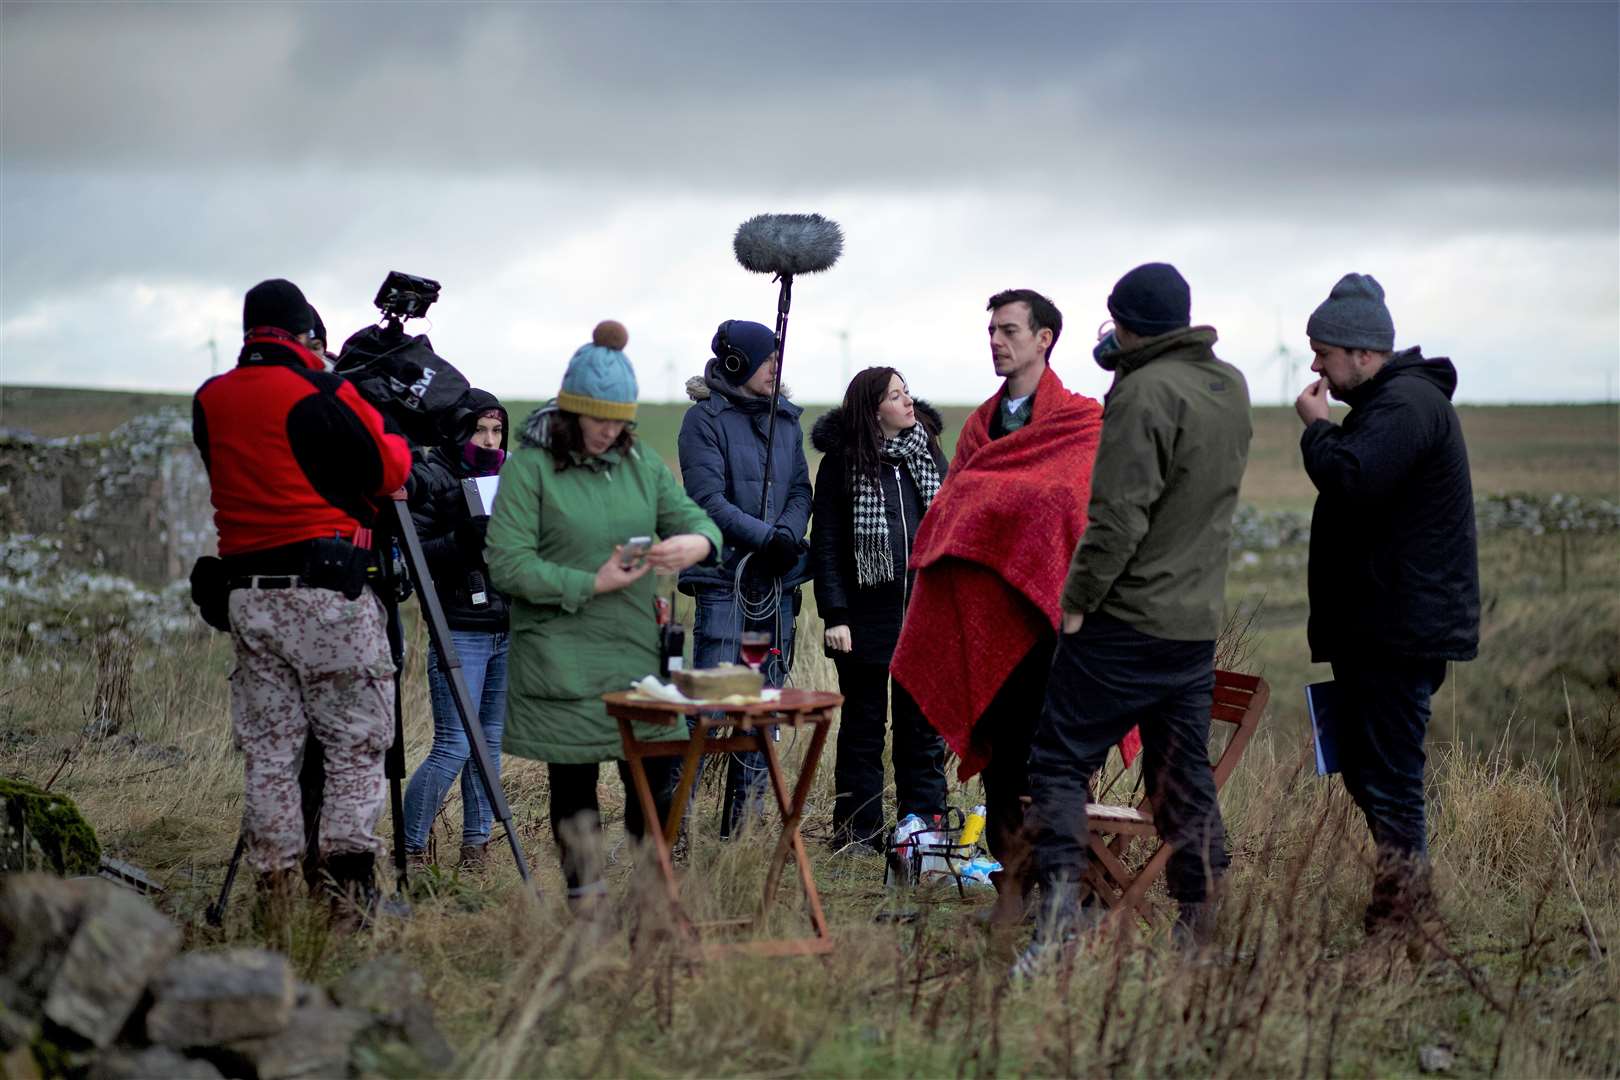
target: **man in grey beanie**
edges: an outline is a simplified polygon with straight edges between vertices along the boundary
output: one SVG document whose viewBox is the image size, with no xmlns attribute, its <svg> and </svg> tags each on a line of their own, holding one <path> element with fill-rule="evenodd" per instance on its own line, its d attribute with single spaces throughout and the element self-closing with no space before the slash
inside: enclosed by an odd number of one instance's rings
<svg viewBox="0 0 1620 1080">
<path fill-rule="evenodd" d="M 1416 346 L 1394 353 L 1394 324 L 1377 280 L 1353 272 L 1343 276 L 1306 324 L 1317 378 L 1295 401 L 1305 429 L 1300 442 L 1305 468 L 1319 493 L 1313 514 L 1308 574 L 1310 608 L 1308 634 L 1313 660 L 1333 665 L 1332 702 L 1343 782 L 1368 821 L 1377 851 L 1373 890 L 1363 921 L 1368 934 L 1406 935 L 1409 947 L 1422 948 L 1431 907 L 1424 795 L 1425 740 L 1432 697 L 1445 678 L 1448 662 L 1476 657 L 1479 628 L 1477 546 L 1469 464 L 1459 417 L 1451 403 L 1458 375 L 1448 358 L 1425 358 Z M 1330 420 L 1329 395 L 1351 407 L 1341 425 Z"/>
</svg>

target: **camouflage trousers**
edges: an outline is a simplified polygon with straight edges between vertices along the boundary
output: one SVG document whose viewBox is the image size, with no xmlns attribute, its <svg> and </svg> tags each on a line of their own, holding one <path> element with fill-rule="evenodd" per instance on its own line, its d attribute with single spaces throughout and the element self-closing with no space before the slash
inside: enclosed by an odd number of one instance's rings
<svg viewBox="0 0 1620 1080">
<path fill-rule="evenodd" d="M 268 590 L 238 589 L 229 594 L 229 612 L 237 666 L 230 676 L 234 738 L 245 759 L 243 829 L 250 867 L 261 873 L 292 868 L 300 864 L 306 846 L 298 777 L 307 735 L 315 735 L 324 751 L 325 783 L 319 835 L 321 855 L 378 851 L 375 829 L 385 798 L 384 754 L 392 740 L 394 674 L 380 601 L 369 591 L 352 601 L 332 590 L 297 588 Z"/>
</svg>

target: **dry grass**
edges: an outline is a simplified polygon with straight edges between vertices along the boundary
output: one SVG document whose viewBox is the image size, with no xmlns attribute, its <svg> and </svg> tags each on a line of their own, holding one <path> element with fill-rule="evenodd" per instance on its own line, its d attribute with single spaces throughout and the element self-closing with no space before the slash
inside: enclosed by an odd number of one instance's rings
<svg viewBox="0 0 1620 1080">
<path fill-rule="evenodd" d="M 1620 869 L 1595 835 L 1587 798 L 1567 785 L 1574 770 L 1445 744 L 1437 722 L 1431 775 L 1434 849 L 1446 927 L 1432 957 L 1414 965 L 1403 952 L 1367 948 L 1358 927 L 1369 872 L 1365 830 L 1337 783 L 1302 773 L 1296 746 L 1263 730 L 1223 798 L 1235 860 L 1214 963 L 1186 965 L 1153 928 L 1124 943 L 1101 939 L 1031 987 L 1006 985 L 1007 949 L 988 940 L 974 916 L 986 901 L 941 892 L 894 898 L 883 891 L 881 860 L 815 851 L 817 874 L 840 947 L 826 960 L 721 959 L 698 964 L 659 928 L 659 906 L 646 907 L 620 827 L 622 801 L 608 769 L 603 776 L 614 898 L 623 922 L 594 933 L 567 918 L 545 818 L 544 770 L 509 757 L 506 783 L 542 895 L 533 899 L 501 860 L 480 880 L 438 874 L 417 886 L 414 917 L 353 940 L 332 940 L 306 919 L 293 955 L 309 976 L 326 979 L 378 951 L 401 951 L 427 975 L 441 1020 L 463 1053 L 460 1071 L 470 1075 L 1370 1075 L 1415 1074 L 1421 1046 L 1448 1046 L 1460 1075 L 1616 1075 L 1620 1069 L 1620 969 L 1609 946 L 1620 929 Z M 62 657 L 61 669 L 0 620 L 0 653 L 20 656 L 0 700 L 0 771 L 46 781 L 77 799 L 111 851 L 145 866 L 171 889 L 164 901 L 199 947 L 251 939 L 245 881 L 223 932 L 201 924 L 235 839 L 241 775 L 229 739 L 225 638 L 198 634 L 135 653 L 131 682 L 132 718 L 118 737 L 89 743 L 78 736 L 96 688 L 91 657 Z M 767 839 L 753 834 L 725 846 L 713 841 L 716 792 L 701 794 L 684 895 L 697 917 L 747 912 L 759 886 Z M 430 724 L 418 647 L 404 683 L 411 764 L 427 750 Z M 820 772 L 809 810 L 812 835 L 824 834 L 832 799 L 830 765 Z M 794 677 L 802 685 L 832 685 L 831 665 L 807 647 Z M 787 879 L 772 930 L 800 928 L 797 886 Z M 453 796 L 439 827 L 449 844 L 461 811 Z M 915 909 L 912 923 L 877 922 L 877 912 Z M 794 768 L 804 748 L 784 738 L 784 756 Z M 954 801 L 978 801 L 976 784 Z"/>
</svg>

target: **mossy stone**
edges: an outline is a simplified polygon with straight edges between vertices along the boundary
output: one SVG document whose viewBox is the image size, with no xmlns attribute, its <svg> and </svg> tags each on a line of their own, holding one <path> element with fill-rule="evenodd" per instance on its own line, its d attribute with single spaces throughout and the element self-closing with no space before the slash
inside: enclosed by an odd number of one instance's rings
<svg viewBox="0 0 1620 1080">
<path fill-rule="evenodd" d="M 100 868 L 101 850 L 94 832 L 71 799 L 12 777 L 0 777 L 0 855 L 0 870 L 49 869 L 62 876 L 94 875 Z M 39 867 L 36 860 L 43 857 L 46 867 Z"/>
</svg>

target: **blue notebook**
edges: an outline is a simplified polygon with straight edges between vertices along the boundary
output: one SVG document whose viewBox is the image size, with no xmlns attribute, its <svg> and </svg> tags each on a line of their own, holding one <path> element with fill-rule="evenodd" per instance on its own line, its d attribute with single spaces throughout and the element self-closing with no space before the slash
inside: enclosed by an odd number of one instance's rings
<svg viewBox="0 0 1620 1080">
<path fill-rule="evenodd" d="M 1329 681 L 1306 685 L 1305 692 L 1307 710 L 1310 720 L 1315 751 L 1316 770 L 1319 776 L 1339 772 L 1338 751 L 1338 726 L 1340 722 L 1340 697 L 1335 682 Z"/>
</svg>

